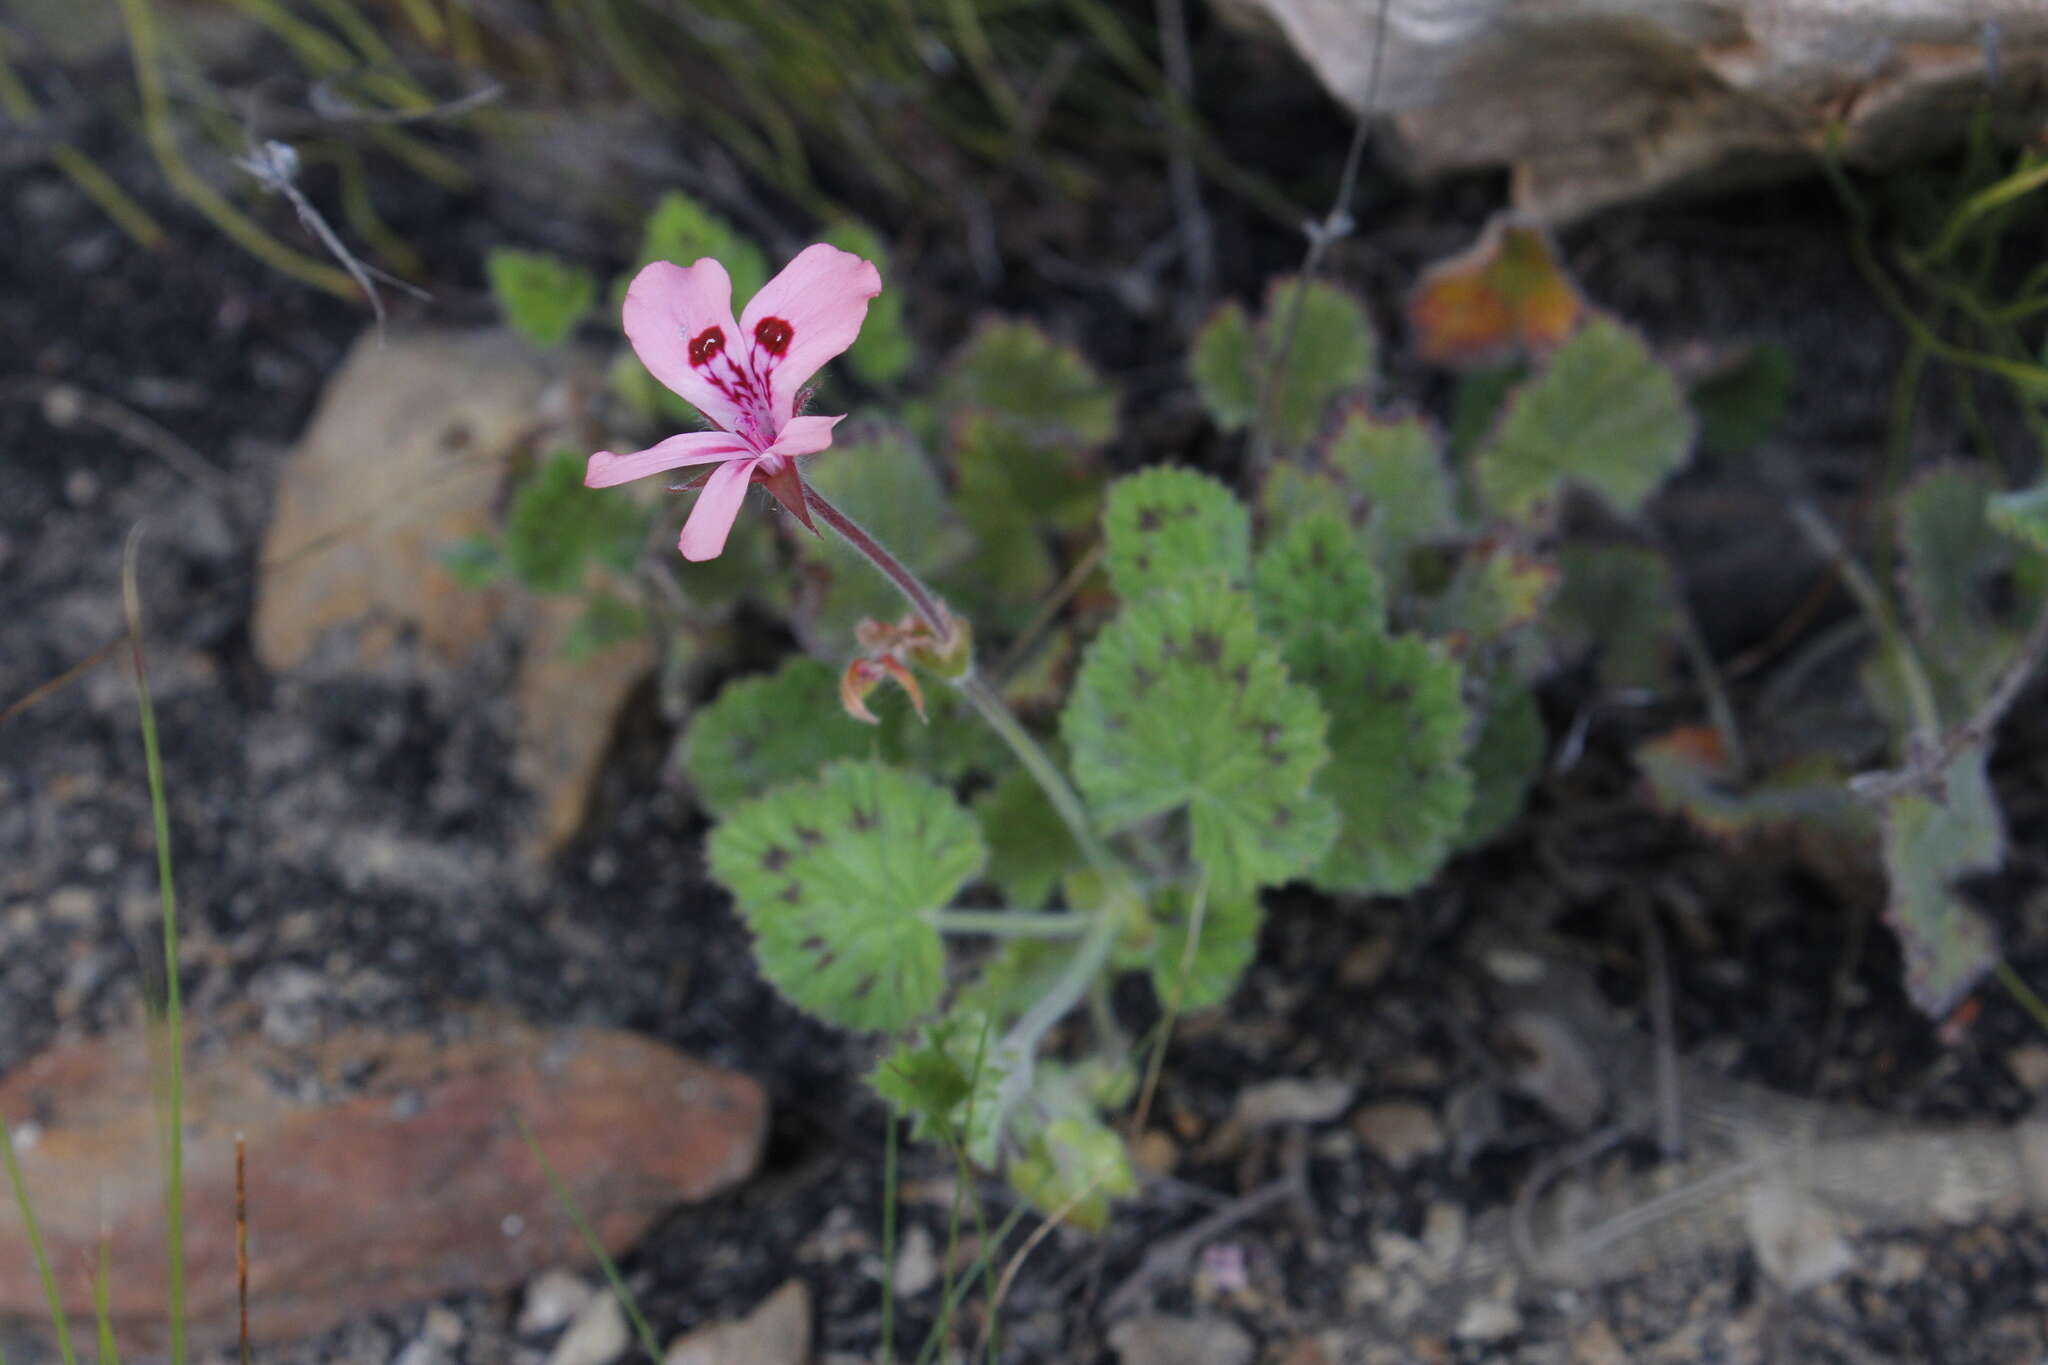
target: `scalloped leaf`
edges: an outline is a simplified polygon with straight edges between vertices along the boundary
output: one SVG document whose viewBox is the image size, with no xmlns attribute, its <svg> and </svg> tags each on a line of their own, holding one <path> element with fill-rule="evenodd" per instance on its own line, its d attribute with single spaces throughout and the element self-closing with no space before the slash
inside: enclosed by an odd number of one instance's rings
<svg viewBox="0 0 2048 1365">
<path fill-rule="evenodd" d="M 1157 931 L 1151 947 L 1151 979 L 1156 996 L 1166 1006 L 1190 1013 L 1219 1006 L 1227 1000 L 1256 956 L 1263 915 L 1257 896 L 1248 894 L 1225 898 L 1209 897 L 1203 909 L 1192 957 L 1188 953 L 1190 931 L 1195 928 L 1189 896 L 1178 887 L 1168 890 L 1154 910 Z"/>
<path fill-rule="evenodd" d="M 1791 761 L 1746 788 L 1738 786 L 1729 768 L 1720 734 L 1709 725 L 1679 726 L 1638 746 L 1632 755 L 1657 806 L 1683 816 L 1704 833 L 1733 843 L 1753 833 L 1794 826 L 1833 832 L 1868 841 L 1869 822 L 1848 791 L 1838 764 L 1831 757 L 1817 756 Z"/>
<path fill-rule="evenodd" d="M 566 593 L 582 587 L 586 568 L 592 561 L 622 572 L 630 570 L 648 534 L 649 508 L 629 498 L 594 496 L 583 486 L 584 455 L 560 450 L 549 456 L 515 492 L 507 515 L 501 546 L 506 564 L 517 580 L 536 593 Z"/>
<path fill-rule="evenodd" d="M 817 490 L 897 555 L 907 567 L 929 582 L 940 579 L 969 555 L 974 543 L 921 450 L 906 432 L 885 429 L 835 447 L 803 465 L 805 477 Z M 815 536 L 783 517 L 807 570 L 801 624 L 806 642 L 822 653 L 850 649 L 854 624 L 863 619 L 900 620 L 908 610 L 898 589 L 838 536 L 828 531 Z"/>
<path fill-rule="evenodd" d="M 1134 1194 L 1138 1186 L 1123 1136 L 1092 1111 L 1074 1110 L 1052 1120 L 1031 1136 L 1022 1153 L 1011 1162 L 1006 1173 L 1013 1190 L 1044 1214 L 1060 1216 L 1065 1223 L 1098 1234 L 1108 1225 L 1111 1199 Z"/>
<path fill-rule="evenodd" d="M 1453 532 L 1458 527 L 1450 474 L 1436 436 L 1426 421 L 1415 417 L 1394 421 L 1376 421 L 1363 407 L 1352 410 L 1323 450 L 1324 461 L 1370 510 L 1368 529 L 1380 565 L 1390 571 L 1397 570 L 1411 546 Z"/>
<path fill-rule="evenodd" d="M 1031 323 L 992 317 L 983 321 L 946 365 L 935 399 L 939 411 L 947 417 L 974 410 L 990 415 L 1041 449 L 1098 447 L 1108 442 L 1116 430 L 1118 395 L 1077 348 L 1056 341 Z"/>
<path fill-rule="evenodd" d="M 1461 559 L 1446 590 L 1431 605 L 1426 617 L 1434 633 L 1442 637 L 1455 653 L 1465 655 L 1501 641 L 1535 621 L 1549 604 L 1560 582 L 1557 564 L 1509 540 L 1493 540 L 1476 548 Z"/>
<path fill-rule="evenodd" d="M 731 279 L 735 311 L 754 295 L 769 278 L 768 259 L 752 241 L 738 232 L 729 222 L 680 190 L 670 190 L 661 196 L 645 222 L 635 269 L 655 261 L 668 261 L 687 266 L 706 256 L 720 260 Z M 615 304 L 621 302 L 632 272 L 621 277 L 615 290 Z"/>
<path fill-rule="evenodd" d="M 1488 686 L 1486 710 L 1464 761 L 1472 779 L 1472 798 L 1454 846 L 1460 850 L 1476 848 L 1495 839 L 1521 812 L 1546 756 L 1548 737 L 1535 696 L 1527 686 L 1508 678 L 1497 678 Z"/>
<path fill-rule="evenodd" d="M 1036 782 L 1022 771 L 1014 771 L 975 801 L 975 813 L 981 822 L 990 853 L 986 877 L 1000 889 L 1009 905 L 1028 910 L 1045 905 L 1063 876 L 1081 860 L 1071 834 Z"/>
<path fill-rule="evenodd" d="M 1386 593 L 1366 540 L 1337 508 L 1328 504 L 1299 516 L 1260 550 L 1253 567 L 1254 594 L 1261 627 L 1280 641 L 1322 627 L 1379 629 L 1385 621 Z"/>
<path fill-rule="evenodd" d="M 1545 353 L 1560 344 L 1579 322 L 1585 306 L 1560 264 L 1548 235 L 1535 223 L 1504 214 L 1491 220 L 1474 246 L 1427 269 L 1407 305 L 1422 359 L 1443 365 L 1463 367 L 1495 362 L 1505 355 L 1523 352 Z"/>
<path fill-rule="evenodd" d="M 1336 830 L 1336 812 L 1310 785 L 1326 757 L 1323 713 L 1311 689 L 1290 681 L 1277 651 L 1260 638 L 1249 599 L 1241 593 L 1211 589 L 1162 591 L 1126 607 L 1089 648 L 1061 723 L 1076 778 L 1100 827 L 1112 832 L 1185 807 L 1188 813 L 1192 853 L 1209 871 L 1211 894 L 1220 898 L 1295 877 L 1320 860 Z"/>
<path fill-rule="evenodd" d="M 508 326 L 539 347 L 553 349 L 565 342 L 596 300 L 597 278 L 590 271 L 551 254 L 500 247 L 489 251 L 485 260 L 485 274 L 493 296 Z"/>
<path fill-rule="evenodd" d="M 1598 650 L 1600 680 L 1609 689 L 1660 692 L 1670 687 L 1675 661 L 1676 590 L 1668 560 L 1654 550 L 1634 545 L 1570 542 L 1558 551 L 1562 583 L 1548 610 L 1546 623 L 1553 640 L 1570 656 Z"/>
<path fill-rule="evenodd" d="M 866 383 L 882 388 L 904 377 L 915 356 L 915 347 L 903 323 L 903 291 L 885 287 L 880 295 L 871 300 L 861 330 L 844 358 L 855 374 Z M 873 262 L 886 280 L 890 275 L 889 255 L 879 236 L 865 224 L 844 219 L 828 228 L 819 239 Z"/>
<path fill-rule="evenodd" d="M 1686 461 L 1694 438 L 1694 420 L 1674 375 L 1658 362 L 1638 335 L 1606 319 L 1594 320 L 1566 343 L 1537 376 L 1515 393 L 1493 438 L 1480 450 L 1477 461 L 1478 480 L 1489 504 L 1512 517 L 1527 518 L 1554 501 L 1560 484 L 1569 481 L 1595 492 L 1620 514 L 1631 515 Z"/>
<path fill-rule="evenodd" d="M 909 766 L 952 783 L 973 772 L 1001 772 L 1008 760 L 998 743 L 947 687 L 926 688 L 929 725 L 919 721 L 907 698 L 894 688 L 880 689 L 867 700 L 881 723 L 873 727 L 847 716 L 840 705 L 837 670 L 822 661 L 801 656 L 788 659 L 773 673 L 749 675 L 728 682 L 712 702 L 694 712 L 678 750 L 680 764 L 704 808 L 721 816 L 741 802 L 788 781 L 811 777 L 833 760 L 875 757 Z"/>
<path fill-rule="evenodd" d="M 890 1051 L 868 1076 L 869 1085 L 903 1117 L 910 1119 L 913 1139 L 959 1143 L 977 1165 L 993 1166 L 998 1158 L 999 1089 L 1005 1076 L 994 1022 L 988 1013 L 956 1002 L 952 1008 Z"/>
<path fill-rule="evenodd" d="M 1131 603 L 1152 593 L 1206 578 L 1220 577 L 1229 588 L 1243 588 L 1249 581 L 1251 532 L 1249 512 L 1228 488 L 1208 476 L 1184 468 L 1155 467 L 1117 481 L 1109 490 L 1103 515 L 1107 571 L 1118 598 Z"/>
<path fill-rule="evenodd" d="M 764 976 L 796 1005 L 834 1024 L 853 1029 L 904 1028 L 937 1006 L 944 983 L 944 945 L 926 916 L 946 906 L 986 862 L 979 827 L 943 787 L 877 762 L 843 761 L 829 765 L 816 780 L 786 784 L 741 806 L 715 828 L 707 844 L 711 872 L 733 895 L 740 913 L 755 934 L 755 951 Z"/>
<path fill-rule="evenodd" d="M 1427 881 L 1448 857 L 1464 827 L 1474 785 L 1465 763 L 1470 718 L 1462 694 L 1462 670 L 1437 647 L 1420 638 L 1364 631 L 1325 630 L 1296 639 L 1286 654 L 1294 674 L 1315 688 L 1330 716 L 1331 761 L 1318 779 L 1317 789 L 1333 800 L 1342 818 L 1342 832 L 1309 879 L 1332 891 L 1378 894 L 1404 893 Z"/>
<path fill-rule="evenodd" d="M 1951 465 L 1927 471 L 1902 491 L 1896 502 L 1903 588 L 1912 624 L 1928 667 L 1937 679 L 1946 718 L 1953 721 L 1973 710 L 1999 676 L 2023 626 L 2040 600 L 2043 559 L 1997 531 L 1990 515 L 1994 489 L 1989 473 L 1976 468 Z"/>
<path fill-rule="evenodd" d="M 1225 432 L 1242 430 L 1251 424 L 1257 410 L 1259 364 L 1252 320 L 1243 306 L 1235 301 L 1223 303 L 1197 331 L 1190 353 L 1189 374 L 1211 419 Z"/>
<path fill-rule="evenodd" d="M 1945 1017 L 1996 964 L 2000 955 L 1995 933 L 1987 919 L 1958 894 L 1954 885 L 1961 877 L 1997 870 L 2005 856 L 2004 824 L 1986 773 L 1986 754 L 1981 746 L 1961 754 L 1945 775 L 1943 800 L 1910 791 L 1888 798 L 1880 817 L 1881 846 L 1890 889 L 1885 919 L 1898 937 L 1904 959 L 1907 994 L 1929 1017 Z"/>
<path fill-rule="evenodd" d="M 1304 281 L 1288 276 L 1271 282 L 1256 329 L 1241 306 L 1227 303 L 1199 330 L 1190 357 L 1190 375 L 1213 419 L 1227 432 L 1257 424 L 1261 400 L 1270 402 L 1273 436 L 1284 448 L 1300 447 L 1315 436 L 1333 400 L 1370 384 L 1376 349 L 1375 337 L 1362 304 L 1346 291 L 1322 281 Z M 1277 376 L 1269 386 L 1267 376 L 1278 366 Z M 1283 347 L 1288 353 L 1283 367 L 1279 359 Z"/>
</svg>

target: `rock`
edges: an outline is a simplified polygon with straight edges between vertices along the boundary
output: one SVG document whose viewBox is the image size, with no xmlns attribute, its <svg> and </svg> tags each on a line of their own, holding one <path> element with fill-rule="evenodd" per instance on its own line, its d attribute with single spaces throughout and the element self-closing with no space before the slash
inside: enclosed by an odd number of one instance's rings
<svg viewBox="0 0 2048 1365">
<path fill-rule="evenodd" d="M 443 568 L 439 556 L 449 545 L 492 531 L 509 459 L 532 442 L 536 414 L 554 378 L 543 359 L 508 333 L 431 331 L 364 335 L 327 386 L 310 426 L 283 469 L 262 549 L 251 639 L 260 660 L 276 672 L 304 663 L 323 636 L 341 626 L 356 627 L 359 662 L 378 666 L 401 632 L 414 632 L 423 651 L 442 664 L 457 664 L 486 637 L 505 608 L 505 592 L 465 588 Z"/>
<path fill-rule="evenodd" d="M 2048 1088 L 2048 1046 L 2030 1043 L 2016 1047 L 2007 1054 L 2006 1063 L 2015 1080 L 2029 1092 L 2038 1092 Z"/>
<path fill-rule="evenodd" d="M 1232 1120 L 1248 1128 L 1261 1128 L 1292 1124 L 1316 1124 L 1329 1121 L 1341 1115 L 1350 1102 L 1356 1088 L 1352 1082 L 1336 1077 L 1314 1079 L 1281 1078 L 1249 1086 L 1238 1094 Z"/>
<path fill-rule="evenodd" d="M 939 1266 L 932 1235 L 922 1224 L 912 1224 L 904 1235 L 892 1274 L 892 1286 L 895 1294 L 902 1299 L 914 1298 L 930 1288 L 938 1280 Z"/>
<path fill-rule="evenodd" d="M 1226 1318 L 1192 1318 L 1161 1314 L 1150 1314 L 1121 1319 L 1108 1330 L 1108 1341 L 1121 1365 L 1246 1365 L 1253 1357 L 1255 1345 L 1248 1333 Z"/>
<path fill-rule="evenodd" d="M 1496 1299 L 1476 1300 L 1466 1305 L 1453 1331 L 1456 1340 L 1485 1344 L 1498 1342 L 1521 1331 L 1523 1319 L 1511 1300 Z"/>
<path fill-rule="evenodd" d="M 583 360 L 541 356 L 509 333 L 421 331 L 363 338 L 328 385 L 310 427 L 285 463 L 261 553 L 252 635 L 257 655 L 274 672 L 309 664 L 375 672 L 393 663 L 398 640 L 411 637 L 423 662 L 447 670 L 460 667 L 499 628 L 525 638 L 514 691 L 518 706 L 514 770 L 540 801 L 529 852 L 551 856 L 576 832 L 622 705 L 652 668 L 652 647 L 644 637 L 622 642 L 589 659 L 570 660 L 562 646 L 586 607 L 579 595 L 534 597 L 511 585 L 466 588 L 445 569 L 440 556 L 453 545 L 495 530 L 514 456 L 543 447 L 565 409 L 557 394 L 577 382 Z"/>
<path fill-rule="evenodd" d="M 626 1317 L 616 1295 L 608 1291 L 592 1295 L 548 1357 L 547 1365 L 607 1365 L 625 1351 L 630 1343 L 630 1334 Z"/>
<path fill-rule="evenodd" d="M 595 1293 L 590 1283 L 567 1269 L 556 1267 L 544 1272 L 528 1283 L 515 1327 L 520 1336 L 533 1336 L 552 1331 L 571 1321 L 584 1309 Z"/>
<path fill-rule="evenodd" d="M 1855 1259 L 1834 1215 L 1789 1180 L 1768 1179 L 1752 1185 L 1744 1194 L 1744 1226 L 1759 1266 L 1782 1288 L 1795 1293 L 1825 1283 L 1853 1267 Z"/>
<path fill-rule="evenodd" d="M 185 1197 L 190 1333 L 197 1344 L 231 1341 L 235 1335 L 234 1134 L 246 1134 L 252 1331 L 259 1343 L 306 1336 L 351 1318 L 457 1292 L 503 1292 L 548 1267 L 585 1261 L 589 1253 L 513 1121 L 521 1114 L 610 1253 L 621 1253 L 674 1204 L 705 1198 L 752 1173 L 766 1132 L 765 1098 L 752 1080 L 705 1066 L 649 1039 L 605 1029 L 538 1030 L 499 1014 L 474 1014 L 436 1035 L 351 1029 L 306 1049 L 279 1048 L 254 1034 L 191 1056 L 186 1076 Z M 167 1300 L 154 1090 L 147 1041 L 139 1033 L 57 1046 L 0 1081 L 0 1116 L 37 1134 L 20 1161 L 54 1263 L 91 1265 L 104 1235 L 111 1253 L 116 1325 L 140 1344 L 160 1341 Z M 0 1317 L 40 1317 L 43 1292 L 26 1257 L 0 1257 Z M 84 1277 L 60 1276 L 69 1310 L 90 1321 L 90 1285 Z M 0 1201 L 0 1245 L 19 1246 L 22 1233 L 13 1200 Z"/>
<path fill-rule="evenodd" d="M 2005 120 L 2037 119 L 2041 89 L 2048 80 L 2048 6 L 2028 0 L 1631 0 L 1387 0 L 1386 51 L 1375 54 L 1381 0 L 1229 0 L 1226 9 L 1272 21 L 1335 96 L 1357 110 L 1379 71 L 1373 107 L 1392 114 L 1415 168 L 1424 173 L 1509 165 L 1518 207 L 1556 222 L 1671 186 L 1706 187 L 1779 177 L 1811 168 L 1830 130 L 1839 127 L 1845 155 L 1854 163 L 1897 164 L 1963 138 L 1985 92 L 1998 85 Z"/>
<path fill-rule="evenodd" d="M 804 1365 L 810 1359 L 812 1310 L 808 1285 L 799 1278 L 786 1282 L 744 1319 L 704 1327 L 672 1342 L 664 1355 L 664 1365 Z"/>
<path fill-rule="evenodd" d="M 1404 1171 L 1416 1162 L 1441 1150 L 1445 1141 L 1444 1133 L 1433 1112 L 1423 1104 L 1407 1101 L 1386 1101 L 1362 1107 L 1353 1117 L 1352 1124 L 1362 1142 L 1397 1171 Z"/>
</svg>

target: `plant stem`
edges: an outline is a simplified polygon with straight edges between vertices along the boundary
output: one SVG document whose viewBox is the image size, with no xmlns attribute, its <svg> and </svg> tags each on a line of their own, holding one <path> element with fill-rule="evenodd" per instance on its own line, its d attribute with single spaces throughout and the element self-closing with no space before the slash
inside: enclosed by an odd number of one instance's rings
<svg viewBox="0 0 2048 1365">
<path fill-rule="evenodd" d="M 1029 774 L 1038 782 L 1092 867 L 1104 878 L 1106 892 L 1133 884 L 1128 866 L 1109 850 L 1094 830 L 1082 800 L 1041 745 L 1012 714 L 1000 697 L 970 669 L 953 684 L 1014 752 Z"/>
<path fill-rule="evenodd" d="M 1081 936 L 1090 922 L 1087 916 L 1070 912 L 996 911 L 941 910 L 929 913 L 926 917 L 929 923 L 942 933 L 988 935 L 1004 938 L 1061 938 Z"/>
<path fill-rule="evenodd" d="M 933 631 L 941 648 L 954 639 L 956 626 L 951 614 L 923 582 L 863 528 L 812 488 L 805 485 L 806 504 L 846 540 L 849 545 L 866 558 L 904 594 L 918 614 Z"/>
</svg>

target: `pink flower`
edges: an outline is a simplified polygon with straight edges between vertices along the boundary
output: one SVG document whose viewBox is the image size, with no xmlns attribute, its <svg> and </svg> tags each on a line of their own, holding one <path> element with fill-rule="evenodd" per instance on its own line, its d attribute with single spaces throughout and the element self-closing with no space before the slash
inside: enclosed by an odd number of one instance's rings
<svg viewBox="0 0 2048 1365">
<path fill-rule="evenodd" d="M 589 457 L 585 485 L 596 489 L 686 466 L 714 464 L 681 533 L 679 547 L 685 558 L 700 562 L 720 555 L 749 484 L 759 482 L 808 528 L 813 528 L 796 459 L 828 448 L 838 416 L 796 416 L 801 389 L 821 366 L 851 346 L 882 283 L 874 264 L 830 245 L 815 244 L 802 251 L 752 298 L 737 323 L 731 315 L 731 277 L 717 260 L 705 258 L 688 267 L 657 261 L 642 269 L 629 287 L 623 309 L 623 327 L 636 353 L 655 378 L 691 403 L 719 429 L 679 434 L 635 454 L 600 452 Z"/>
</svg>

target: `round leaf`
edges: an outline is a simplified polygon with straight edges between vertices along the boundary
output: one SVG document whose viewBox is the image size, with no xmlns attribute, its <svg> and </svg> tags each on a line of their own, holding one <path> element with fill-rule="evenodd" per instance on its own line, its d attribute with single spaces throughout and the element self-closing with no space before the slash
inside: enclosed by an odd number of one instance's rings
<svg viewBox="0 0 2048 1365">
<path fill-rule="evenodd" d="M 927 914 L 945 907 L 986 858 L 978 826 L 947 792 L 933 783 L 875 762 L 832 763 L 815 781 L 788 784 L 742 806 L 713 831 L 708 847 L 711 871 L 732 893 L 755 936 L 762 973 L 795 1004 L 845 1028 L 892 1029 L 906 1026 L 937 1005 L 943 985 L 943 945 Z"/>
<path fill-rule="evenodd" d="M 1302 874 L 1322 856 L 1336 830 L 1336 812 L 1310 785 L 1326 758 L 1323 712 L 1312 691 L 1290 680 L 1275 648 L 1261 639 L 1245 594 L 1211 589 L 1162 591 L 1126 608 L 1089 648 L 1062 721 L 1074 772 L 1100 826 L 1111 832 L 1184 807 L 1189 815 L 1191 851 L 1209 872 L 1212 896 L 1225 897 Z"/>
<path fill-rule="evenodd" d="M 1231 587 L 1242 587 L 1248 580 L 1251 535 L 1249 513 L 1230 490 L 1212 478 L 1184 468 L 1153 468 L 1121 480 L 1110 489 L 1104 514 L 1108 574 L 1119 598 L 1130 603 L 1160 589 L 1177 586 L 1194 579 L 1219 576 Z"/>
</svg>

